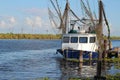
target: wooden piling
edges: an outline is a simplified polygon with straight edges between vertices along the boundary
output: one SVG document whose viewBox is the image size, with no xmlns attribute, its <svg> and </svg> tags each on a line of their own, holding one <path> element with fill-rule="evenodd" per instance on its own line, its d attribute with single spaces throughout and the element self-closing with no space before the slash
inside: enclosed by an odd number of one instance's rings
<svg viewBox="0 0 120 80">
<path fill-rule="evenodd" d="M 97 65 L 97 74 L 94 78 L 94 80 L 106 80 L 106 77 L 102 76 L 101 75 L 101 67 L 102 61 L 100 60 L 98 60 Z"/>
<path fill-rule="evenodd" d="M 79 57 L 79 61 L 80 63 L 83 62 L 83 51 L 80 51 Z"/>
<path fill-rule="evenodd" d="M 102 54 L 102 58 L 105 59 L 107 56 L 107 40 L 104 40 L 104 49 Z"/>
<path fill-rule="evenodd" d="M 80 51 L 79 58 L 79 68 L 81 69 L 82 68 L 83 58 L 83 51 Z"/>
<path fill-rule="evenodd" d="M 89 63 L 91 66 L 92 62 L 92 52 L 90 52 L 89 55 Z"/>
<path fill-rule="evenodd" d="M 79 64 L 79 69 L 82 69 L 83 63 L 81 61 Z"/>
<path fill-rule="evenodd" d="M 97 69 L 97 76 L 100 77 L 101 75 L 101 63 L 103 62 L 99 61 L 98 60 Z"/>
</svg>

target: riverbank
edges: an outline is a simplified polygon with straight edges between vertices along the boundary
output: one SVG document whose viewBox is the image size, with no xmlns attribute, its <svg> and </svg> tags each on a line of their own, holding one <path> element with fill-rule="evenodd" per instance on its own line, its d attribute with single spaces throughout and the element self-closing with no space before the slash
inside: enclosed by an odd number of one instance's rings
<svg viewBox="0 0 120 80">
<path fill-rule="evenodd" d="M 61 35 L 60 34 L 54 35 L 56 34 L 20 34 L 6 33 L 0 33 L 0 39 L 61 39 Z M 112 35 L 111 40 L 120 40 L 120 37 L 118 36 L 113 36 Z"/>
<path fill-rule="evenodd" d="M 5 34 L 0 34 L 0 39 L 60 39 L 61 37 L 61 35 L 47 34 L 18 34 L 9 33 Z"/>
<path fill-rule="evenodd" d="M 111 36 L 111 40 L 120 40 L 120 37 L 118 36 Z"/>
</svg>

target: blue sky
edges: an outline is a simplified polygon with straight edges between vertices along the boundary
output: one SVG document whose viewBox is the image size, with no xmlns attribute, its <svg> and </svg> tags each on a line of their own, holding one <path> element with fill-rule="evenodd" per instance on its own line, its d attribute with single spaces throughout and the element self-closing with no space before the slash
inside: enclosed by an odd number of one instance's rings
<svg viewBox="0 0 120 80">
<path fill-rule="evenodd" d="M 16 33 L 36 33 L 41 34 L 50 33 L 54 33 L 49 22 L 48 10 L 47 10 L 50 5 L 50 4 L 49 0 L 0 0 L 0 33 L 7 33 L 11 32 Z M 119 20 L 120 22 L 120 0 L 102 0 L 104 3 L 106 14 L 109 22 L 111 26 L 111 35 L 116 36 L 120 36 L 120 30 L 119 28 L 120 24 Z M 80 7 L 79 0 L 69 0 L 70 2 L 70 4 L 73 10 L 75 10 L 76 13 L 79 13 L 79 8 L 76 7 Z M 97 4 L 97 0 L 89 0 L 91 5 L 92 5 L 93 9 L 97 9 L 99 8 L 95 7 Z M 65 0 L 59 0 L 59 4 L 62 5 L 65 3 Z M 62 9 L 62 6 L 61 7 Z"/>
</svg>

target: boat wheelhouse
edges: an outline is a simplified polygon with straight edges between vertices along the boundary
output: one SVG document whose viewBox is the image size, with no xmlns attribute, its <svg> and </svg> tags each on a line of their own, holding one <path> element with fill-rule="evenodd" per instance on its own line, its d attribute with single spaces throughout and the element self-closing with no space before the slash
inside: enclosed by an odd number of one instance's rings
<svg viewBox="0 0 120 80">
<path fill-rule="evenodd" d="M 62 42 L 62 50 L 67 49 L 79 50 L 86 51 L 95 52 L 98 48 L 96 41 L 96 35 L 94 34 L 84 33 L 82 34 L 67 34 L 63 35 Z"/>
<path fill-rule="evenodd" d="M 97 52 L 96 52 L 98 48 L 96 34 L 84 33 L 81 34 L 77 33 L 75 34 L 64 34 L 62 38 L 62 48 L 57 50 L 58 52 L 62 54 L 65 58 L 75 58 L 79 59 L 80 51 L 83 51 L 83 58 L 89 58 L 89 54 L 92 54 L 92 58 L 97 58 L 98 54 Z"/>
</svg>

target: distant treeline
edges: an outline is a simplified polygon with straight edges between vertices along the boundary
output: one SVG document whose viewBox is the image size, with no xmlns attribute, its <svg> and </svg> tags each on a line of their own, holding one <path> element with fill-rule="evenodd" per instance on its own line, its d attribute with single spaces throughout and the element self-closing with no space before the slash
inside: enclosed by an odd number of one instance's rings
<svg viewBox="0 0 120 80">
<path fill-rule="evenodd" d="M 61 37 L 61 35 L 57 35 L 49 34 L 18 34 L 8 33 L 6 34 L 0 34 L 0 39 L 60 39 Z"/>
<path fill-rule="evenodd" d="M 120 40 L 120 37 L 118 36 L 113 36 L 112 35 L 111 40 Z"/>
<path fill-rule="evenodd" d="M 0 39 L 61 39 L 61 35 L 60 34 L 54 35 L 56 34 L 19 34 L 7 33 L 5 34 L 1 33 L 0 35 Z M 116 36 L 112 36 L 111 39 L 112 40 L 120 40 L 120 37 Z"/>
</svg>

